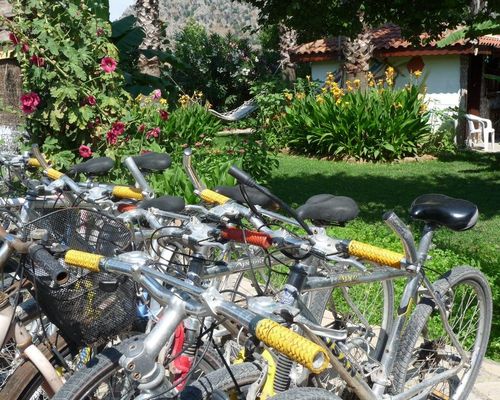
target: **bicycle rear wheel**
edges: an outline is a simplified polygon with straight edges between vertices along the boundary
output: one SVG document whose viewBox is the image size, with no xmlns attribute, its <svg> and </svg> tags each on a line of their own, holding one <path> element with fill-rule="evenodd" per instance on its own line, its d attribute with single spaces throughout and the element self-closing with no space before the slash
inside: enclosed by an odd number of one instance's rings
<svg viewBox="0 0 500 400">
<path fill-rule="evenodd" d="M 492 300 L 491 291 L 485 276 L 479 271 L 470 267 L 456 267 L 432 285 L 445 304 L 450 325 L 459 342 L 469 357 L 469 366 L 463 368 L 454 376 L 427 389 L 427 399 L 467 399 L 479 371 L 487 346 L 490 332 L 492 315 Z M 435 305 L 432 299 L 425 297 L 417 305 L 403 334 L 393 371 L 394 376 L 392 393 L 400 393 L 437 374 L 458 366 L 463 359 L 451 341 L 442 324 L 439 312 L 435 310 Z"/>
</svg>

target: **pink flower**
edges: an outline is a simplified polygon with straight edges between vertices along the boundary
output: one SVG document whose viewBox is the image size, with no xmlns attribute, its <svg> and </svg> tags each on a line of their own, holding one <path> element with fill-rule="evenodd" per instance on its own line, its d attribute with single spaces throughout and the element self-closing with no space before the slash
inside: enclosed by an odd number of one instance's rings
<svg viewBox="0 0 500 400">
<path fill-rule="evenodd" d="M 91 105 L 89 106 L 94 106 L 96 103 L 96 99 L 93 95 L 89 95 L 86 99 L 86 104 Z"/>
<path fill-rule="evenodd" d="M 160 128 L 158 127 L 155 128 L 151 130 L 146 133 L 146 138 L 148 139 L 152 137 L 157 138 L 158 138 L 160 132 Z"/>
<path fill-rule="evenodd" d="M 25 43 L 23 43 L 21 48 L 21 52 L 26 53 L 29 51 L 29 45 Z"/>
<path fill-rule="evenodd" d="M 16 35 L 12 32 L 10 32 L 9 35 L 9 39 L 14 45 L 18 45 L 19 44 L 19 40 Z"/>
<path fill-rule="evenodd" d="M 159 100 L 162 96 L 161 90 L 160 89 L 156 89 L 152 92 L 151 96 L 153 100 Z"/>
<path fill-rule="evenodd" d="M 103 28 L 98 28 L 96 32 L 96 35 L 99 37 L 103 35 L 104 35 L 105 32 Z"/>
<path fill-rule="evenodd" d="M 30 92 L 23 95 L 22 95 L 20 99 L 21 103 L 21 108 L 24 113 L 29 114 L 34 112 L 37 108 L 40 103 L 40 98 L 38 94 L 34 92 Z"/>
<path fill-rule="evenodd" d="M 125 125 L 124 123 L 120 121 L 117 121 L 113 123 L 112 127 L 112 131 L 118 136 L 124 133 L 125 129 Z"/>
<path fill-rule="evenodd" d="M 169 117 L 169 113 L 165 110 L 159 110 L 160 118 L 164 121 L 168 120 Z"/>
<path fill-rule="evenodd" d="M 84 158 L 88 158 L 91 157 L 92 153 L 92 151 L 90 147 L 85 145 L 81 145 L 79 148 L 79 152 L 80 156 Z"/>
<path fill-rule="evenodd" d="M 117 143 L 117 141 L 118 135 L 112 130 L 111 130 L 107 132 L 106 136 L 108 144 L 112 144 L 113 145 Z"/>
<path fill-rule="evenodd" d="M 195 145 L 195 147 L 201 147 L 202 146 L 202 142 L 196 142 Z"/>
<path fill-rule="evenodd" d="M 36 55 L 32 55 L 29 60 L 31 64 L 35 65 L 39 67 L 43 67 L 45 63 L 44 59 L 43 57 L 39 57 Z"/>
<path fill-rule="evenodd" d="M 117 62 L 111 57 L 104 57 L 101 61 L 100 65 L 102 70 L 107 73 L 111 73 L 115 70 L 117 66 Z"/>
<path fill-rule="evenodd" d="M 143 133 L 145 129 L 145 125 L 143 124 L 141 124 L 137 129 L 137 130 L 139 133 Z"/>
</svg>

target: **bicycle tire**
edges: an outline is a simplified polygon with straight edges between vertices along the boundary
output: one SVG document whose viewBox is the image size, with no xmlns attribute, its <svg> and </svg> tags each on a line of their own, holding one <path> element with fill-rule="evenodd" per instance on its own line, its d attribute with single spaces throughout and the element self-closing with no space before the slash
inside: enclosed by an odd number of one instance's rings
<svg viewBox="0 0 500 400">
<path fill-rule="evenodd" d="M 21 400 L 32 400 L 37 392 L 39 392 L 45 380 L 36 367 L 28 359 L 16 369 L 9 377 L 0 391 L 0 400 L 10 400 L 14 399 Z M 62 337 L 58 336 L 56 346 L 59 352 L 63 355 L 69 352 L 69 347 Z M 55 355 L 43 344 L 37 346 L 52 364 L 57 362 Z"/>
<path fill-rule="evenodd" d="M 417 305 L 403 334 L 393 370 L 393 384 L 390 390 L 393 394 L 401 393 L 406 388 L 411 387 L 414 378 L 423 381 L 426 377 L 440 372 L 452 365 L 441 365 L 442 360 L 447 359 L 456 364 L 458 360 L 459 354 L 451 354 L 452 348 L 446 342 L 446 338 L 438 335 L 445 331 L 432 325 L 435 318 L 439 318 L 439 312 L 435 311 L 434 302 L 431 298 L 425 297 Z M 477 299 L 477 307 L 479 314 L 477 321 L 477 329 L 471 348 L 470 368 L 464 372 L 462 377 L 455 376 L 440 385 L 435 386 L 429 390 L 429 396 L 443 395 L 450 399 L 457 400 L 466 399 L 472 388 L 476 378 L 487 347 L 491 325 L 492 313 L 492 298 L 491 291 L 485 276 L 476 269 L 464 266 L 454 268 L 437 281 L 433 285 L 449 308 L 459 301 L 461 306 L 465 300 L 462 294 L 468 287 L 472 288 Z M 460 322 L 456 333 L 459 340 L 463 340 L 462 347 L 468 347 L 469 337 L 469 325 L 464 335 L 459 317 L 464 319 L 475 315 L 474 307 L 475 303 L 473 297 L 468 296 L 466 309 L 455 312 L 450 308 L 448 320 L 453 329 Z M 418 378 L 413 373 L 413 368 L 417 368 Z M 423 336 L 425 342 L 420 342 Z M 448 393 L 443 392 L 447 389 Z"/>
<path fill-rule="evenodd" d="M 119 360 L 122 355 L 122 351 L 120 349 L 127 345 L 129 340 L 125 340 L 119 346 L 107 348 L 93 359 L 87 366 L 77 372 L 68 379 L 64 385 L 55 395 L 51 400 L 78 400 L 89 399 L 89 394 L 98 389 L 103 390 L 102 386 L 107 379 L 118 374 L 121 370 Z M 219 356 L 208 350 L 199 366 L 206 369 L 210 368 L 214 370 L 220 367 L 221 364 L 217 362 Z M 202 362 L 211 363 L 217 363 L 217 365 L 204 366 Z M 126 383 L 132 385 L 132 389 L 135 390 L 134 384 L 130 380 Z M 131 391 L 125 394 L 135 395 Z M 128 397 L 131 399 L 135 397 Z"/>
<path fill-rule="evenodd" d="M 206 375 L 194 383 L 186 387 L 181 393 L 179 399 L 182 400 L 205 400 L 210 399 L 213 392 L 217 390 L 227 392 L 236 390 L 234 382 L 231 376 L 228 372 L 227 368 L 223 367 Z M 245 362 L 246 363 L 237 364 L 230 366 L 231 372 L 241 389 L 246 390 L 244 389 L 256 381 L 261 376 L 261 369 L 257 364 Z"/>
</svg>

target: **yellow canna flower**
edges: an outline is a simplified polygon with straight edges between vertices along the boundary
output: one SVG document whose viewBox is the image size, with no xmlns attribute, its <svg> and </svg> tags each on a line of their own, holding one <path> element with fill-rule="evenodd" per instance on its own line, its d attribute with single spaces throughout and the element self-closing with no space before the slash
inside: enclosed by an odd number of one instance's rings
<svg viewBox="0 0 500 400">
<path fill-rule="evenodd" d="M 285 92 L 284 95 L 285 100 L 290 101 L 293 99 L 293 94 L 289 92 Z"/>
<path fill-rule="evenodd" d="M 317 103 L 321 104 L 324 103 L 325 100 L 323 96 L 321 95 L 317 95 L 316 98 Z"/>
<path fill-rule="evenodd" d="M 413 75 L 417 78 L 418 78 L 422 75 L 422 71 L 420 70 L 415 70 L 413 73 Z"/>
<path fill-rule="evenodd" d="M 161 98 L 159 101 L 160 104 L 164 105 L 168 103 L 167 99 Z"/>
<path fill-rule="evenodd" d="M 360 79 L 355 79 L 353 82 L 355 88 L 358 89 L 360 87 L 361 83 Z"/>
<path fill-rule="evenodd" d="M 301 100 L 305 98 L 305 93 L 303 92 L 300 92 L 296 93 L 295 97 L 299 100 Z"/>
</svg>

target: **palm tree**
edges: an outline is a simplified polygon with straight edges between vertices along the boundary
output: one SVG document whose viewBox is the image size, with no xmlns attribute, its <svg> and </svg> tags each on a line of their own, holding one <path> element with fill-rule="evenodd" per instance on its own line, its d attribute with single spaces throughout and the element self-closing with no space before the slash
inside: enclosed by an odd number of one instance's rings
<svg viewBox="0 0 500 400">
<path fill-rule="evenodd" d="M 295 81 L 296 78 L 295 63 L 292 62 L 290 58 L 290 52 L 293 47 L 297 46 L 297 34 L 295 30 L 289 28 L 282 24 L 279 24 L 279 42 L 280 60 L 282 68 L 284 78 L 290 81 Z"/>
<path fill-rule="evenodd" d="M 343 42 L 342 51 L 345 59 L 344 66 L 347 80 L 359 79 L 362 86 L 365 86 L 371 60 L 373 56 L 374 46 L 372 42 L 372 31 L 362 20 L 362 16 L 360 16 L 361 21 L 363 24 L 363 30 L 354 38 L 345 38 Z"/>
<path fill-rule="evenodd" d="M 159 50 L 161 42 L 161 23 L 159 17 L 159 0 L 136 0 L 135 8 L 137 21 L 137 24 L 144 30 L 145 34 L 143 41 L 139 47 L 140 50 Z M 139 57 L 139 61 L 138 65 L 139 69 L 142 73 L 159 77 L 160 75 L 159 61 L 157 57 L 147 58 L 142 53 Z"/>
</svg>

